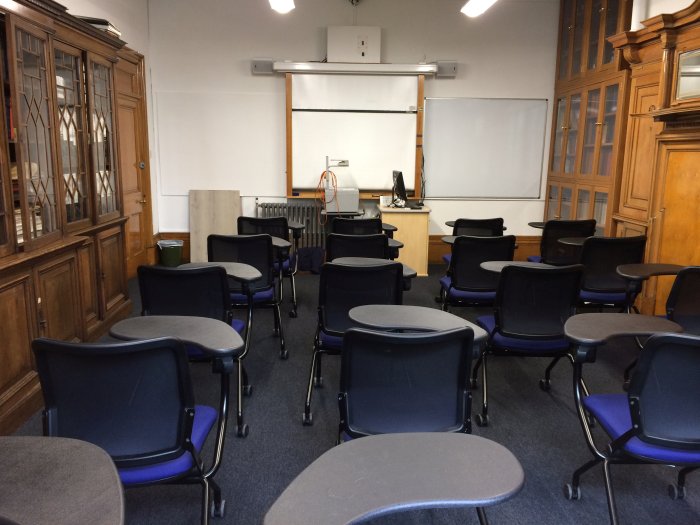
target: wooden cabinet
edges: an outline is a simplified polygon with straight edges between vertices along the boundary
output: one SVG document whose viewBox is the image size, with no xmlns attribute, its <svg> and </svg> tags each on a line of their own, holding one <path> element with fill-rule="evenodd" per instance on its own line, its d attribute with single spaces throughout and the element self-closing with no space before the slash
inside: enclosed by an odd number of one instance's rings
<svg viewBox="0 0 700 525">
<path fill-rule="evenodd" d="M 122 191 L 118 163 L 118 146 L 129 141 L 119 140 L 113 70 L 124 42 L 70 15 L 60 5 L 48 0 L 8 0 L 0 5 L 0 259 L 0 314 L 14 323 L 6 323 L 0 357 L 0 434 L 10 432 L 37 409 L 41 402 L 30 345 L 32 339 L 40 336 L 74 341 L 93 340 L 105 333 L 111 324 L 132 311 L 127 291 Z"/>
<path fill-rule="evenodd" d="M 678 60 L 684 53 L 700 50 L 700 1 L 696 0 L 692 5 L 674 14 L 658 16 L 642 22 L 644 27 L 637 31 L 620 34 L 611 39 L 614 46 L 622 52 L 629 65 L 631 73 L 629 103 L 627 107 L 627 143 L 617 208 L 614 214 L 615 231 L 620 235 L 645 233 L 648 237 L 646 261 L 694 265 L 700 265 L 700 224 L 697 219 L 700 202 L 700 181 L 697 175 L 697 167 L 700 163 L 700 90 L 694 97 L 682 89 L 678 96 Z M 673 278 L 649 279 L 640 296 L 640 308 L 645 313 L 663 314 L 667 297 Z"/>
<path fill-rule="evenodd" d="M 623 0 L 562 0 L 559 50 L 556 86 L 556 105 L 552 131 L 545 211 L 545 219 L 584 219 L 595 218 L 598 224 L 597 234 L 611 234 L 611 204 L 614 200 L 619 183 L 624 137 L 625 105 L 628 73 L 624 68 L 620 56 L 606 38 L 628 26 L 631 13 L 631 2 Z"/>
</svg>

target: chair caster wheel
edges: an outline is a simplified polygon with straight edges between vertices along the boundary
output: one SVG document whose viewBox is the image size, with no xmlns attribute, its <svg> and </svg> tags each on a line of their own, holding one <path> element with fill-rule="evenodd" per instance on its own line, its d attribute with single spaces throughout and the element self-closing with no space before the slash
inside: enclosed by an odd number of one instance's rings
<svg viewBox="0 0 700 525">
<path fill-rule="evenodd" d="M 287 360 L 289 356 L 289 354 L 288 350 L 285 349 L 280 352 L 280 359 L 285 360 Z"/>
<path fill-rule="evenodd" d="M 248 384 L 249 385 L 244 385 L 242 388 L 242 392 L 244 396 L 249 397 L 252 395 L 253 387 L 252 385 Z"/>
<path fill-rule="evenodd" d="M 550 380 L 544 379 L 540 379 L 539 384 L 540 389 L 545 392 L 549 392 L 551 389 L 551 384 Z"/>
<path fill-rule="evenodd" d="M 216 518 L 223 518 L 225 515 L 225 500 L 222 499 L 218 504 L 213 500 L 210 507 L 210 513 L 211 517 Z"/>
<path fill-rule="evenodd" d="M 581 496 L 580 487 L 578 486 L 574 487 L 571 483 L 566 483 L 563 488 L 564 495 L 567 500 L 579 500 Z"/>
<path fill-rule="evenodd" d="M 321 388 L 323 385 L 323 377 L 314 377 L 313 382 L 313 386 L 316 388 Z"/>
<path fill-rule="evenodd" d="M 242 438 L 248 436 L 249 432 L 249 428 L 247 424 L 242 424 L 244 425 L 237 425 L 236 428 L 236 436 Z"/>
<path fill-rule="evenodd" d="M 670 484 L 668 487 L 668 491 L 669 497 L 673 500 L 681 500 L 685 499 L 686 494 L 686 490 L 685 486 L 680 487 L 674 484 Z"/>
<path fill-rule="evenodd" d="M 479 427 L 487 427 L 489 424 L 489 419 L 488 415 L 484 415 L 480 413 L 476 414 L 475 418 L 476 422 Z"/>
<path fill-rule="evenodd" d="M 289 312 L 289 317 L 292 318 L 297 318 L 297 314 L 298 315 L 296 310 L 293 310 Z"/>
<path fill-rule="evenodd" d="M 302 422 L 304 426 L 310 426 L 313 424 L 313 420 L 312 413 L 310 412 L 306 413 L 306 411 L 303 415 L 303 417 Z"/>
</svg>

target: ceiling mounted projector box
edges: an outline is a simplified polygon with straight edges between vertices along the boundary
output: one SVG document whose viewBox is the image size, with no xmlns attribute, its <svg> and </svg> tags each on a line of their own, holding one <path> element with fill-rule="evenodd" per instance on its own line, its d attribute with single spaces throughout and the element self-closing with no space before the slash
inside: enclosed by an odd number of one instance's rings
<svg viewBox="0 0 700 525">
<path fill-rule="evenodd" d="M 372 63 L 380 63 L 381 28 L 368 26 L 330 26 L 327 30 L 327 62 Z"/>
</svg>

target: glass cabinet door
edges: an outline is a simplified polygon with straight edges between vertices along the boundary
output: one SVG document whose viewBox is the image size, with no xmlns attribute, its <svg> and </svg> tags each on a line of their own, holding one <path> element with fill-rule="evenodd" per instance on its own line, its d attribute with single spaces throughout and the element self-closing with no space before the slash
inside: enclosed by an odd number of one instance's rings
<svg viewBox="0 0 700 525">
<path fill-rule="evenodd" d="M 550 220 L 554 219 L 559 218 L 559 209 L 560 189 L 559 185 L 555 184 L 550 184 L 548 187 L 547 205 L 546 220 Z"/>
<path fill-rule="evenodd" d="M 83 63 L 80 51 L 56 43 L 54 51 L 56 86 L 56 105 L 60 153 L 59 164 L 64 181 L 63 188 L 67 224 L 77 223 L 91 217 L 89 202 L 90 188 L 86 165 L 85 150 L 85 110 L 84 106 L 85 96 L 83 81 Z"/>
<path fill-rule="evenodd" d="M 605 11 L 605 28 L 603 46 L 603 52 L 602 61 L 604 65 L 612 62 L 614 57 L 614 49 L 612 44 L 607 39 L 618 32 L 618 27 L 620 4 L 620 0 L 607 0 Z"/>
<path fill-rule="evenodd" d="M 612 84 L 605 87 L 605 93 L 604 108 L 601 125 L 602 125 L 598 165 L 596 174 L 605 177 L 609 177 L 612 172 L 612 160 L 618 108 L 618 96 L 619 88 L 618 84 Z"/>
<path fill-rule="evenodd" d="M 47 38 L 44 33 L 19 23 L 11 25 L 14 42 L 14 78 L 16 98 L 13 107 L 16 111 L 10 131 L 10 140 L 16 140 L 14 152 L 10 152 L 10 171 L 14 169 L 17 174 L 19 197 L 22 203 L 17 232 L 17 244 L 26 244 L 40 239 L 47 241 L 60 237 L 60 217 L 58 192 L 54 169 L 53 130 L 52 113 L 53 101 L 49 90 L 47 44 Z"/>
<path fill-rule="evenodd" d="M 566 142 L 566 152 L 564 170 L 565 174 L 573 174 L 576 161 L 580 112 L 581 98 L 581 94 L 575 94 L 570 97 L 569 106 L 569 110 L 565 140 Z"/>
<path fill-rule="evenodd" d="M 586 108 L 585 112 L 580 172 L 582 175 L 591 174 L 593 170 L 599 124 L 600 96 L 600 89 L 594 89 L 587 92 Z"/>
<path fill-rule="evenodd" d="M 558 78 L 563 79 L 568 78 L 570 55 L 570 51 L 572 43 L 573 25 L 573 18 L 574 0 L 564 0 L 562 3 L 562 15 L 560 33 L 560 44 L 558 72 Z"/>
<path fill-rule="evenodd" d="M 575 216 L 577 220 L 582 220 L 591 218 L 591 208 L 590 204 L 591 193 L 590 189 L 579 188 L 577 189 L 576 210 L 576 214 Z"/>
<path fill-rule="evenodd" d="M 594 191 L 594 197 L 593 218 L 596 219 L 596 235 L 604 235 L 607 219 L 608 193 L 605 191 Z"/>
<path fill-rule="evenodd" d="M 587 70 L 591 71 L 596 69 L 599 63 L 598 53 L 599 55 L 601 21 L 604 10 L 603 5 L 602 7 L 603 0 L 591 0 L 591 6 L 588 38 L 587 61 Z"/>
<path fill-rule="evenodd" d="M 557 102 L 556 120 L 554 124 L 554 140 L 552 156 L 551 169 L 552 172 L 559 173 L 562 171 L 562 156 L 564 136 L 566 129 L 566 98 L 559 98 Z"/>
<path fill-rule="evenodd" d="M 119 215 L 119 203 L 113 141 L 114 137 L 113 126 L 113 99 L 112 70 L 110 65 L 91 59 L 88 66 L 88 88 L 90 95 L 90 128 L 92 153 L 92 174 L 94 178 L 96 198 L 96 213 L 99 220 L 105 220 Z"/>
<path fill-rule="evenodd" d="M 561 192 L 560 219 L 565 220 L 570 220 L 573 216 L 573 188 L 568 186 L 561 186 Z"/>
</svg>

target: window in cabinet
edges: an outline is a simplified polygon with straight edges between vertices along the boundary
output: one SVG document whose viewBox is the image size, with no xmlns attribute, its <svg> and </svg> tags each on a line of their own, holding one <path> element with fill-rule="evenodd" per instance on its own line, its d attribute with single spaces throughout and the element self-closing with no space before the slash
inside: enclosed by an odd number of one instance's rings
<svg viewBox="0 0 700 525">
<path fill-rule="evenodd" d="M 587 97 L 584 124 L 582 150 L 580 173 L 584 175 L 592 173 L 594 162 L 595 148 L 597 141 L 598 120 L 600 105 L 600 89 L 588 90 Z"/>
<path fill-rule="evenodd" d="M 606 225 L 607 217 L 608 193 L 601 191 L 594 191 L 594 200 L 593 217 L 596 221 L 596 235 L 604 235 Z"/>
<path fill-rule="evenodd" d="M 607 5 L 605 11 L 605 27 L 603 55 L 603 63 L 606 64 L 612 62 L 614 57 L 614 49 L 612 44 L 607 39 L 618 32 L 617 26 L 618 26 L 620 4 L 620 0 L 607 0 Z"/>
<path fill-rule="evenodd" d="M 58 199 L 53 160 L 51 106 L 48 73 L 47 41 L 43 33 L 34 32 L 18 25 L 14 27 L 15 71 L 15 85 L 17 118 L 10 130 L 10 140 L 16 139 L 16 148 L 10 150 L 10 163 L 11 175 L 14 179 L 16 171 L 19 188 L 19 197 L 23 205 L 20 212 L 21 218 L 18 222 L 17 237 L 18 244 L 27 244 L 40 239 L 48 241 L 60 236 L 60 216 L 58 208 Z"/>
<path fill-rule="evenodd" d="M 559 98 L 557 102 L 557 108 L 556 119 L 554 127 L 554 140 L 552 157 L 551 168 L 552 172 L 560 172 L 562 168 L 561 164 L 562 156 L 562 151 L 564 136 L 566 128 L 565 118 L 566 114 L 566 98 Z"/>
<path fill-rule="evenodd" d="M 117 180 L 115 169 L 114 149 L 112 143 L 114 135 L 113 128 L 113 92 L 111 76 L 111 69 L 108 65 L 92 60 L 89 65 L 91 102 L 90 117 L 90 131 L 92 138 L 92 151 L 94 178 L 96 193 L 96 211 L 98 216 L 104 219 L 118 215 L 119 211 Z"/>
<path fill-rule="evenodd" d="M 618 107 L 618 94 L 619 88 L 618 84 L 613 84 L 605 87 L 605 97 L 599 157 L 597 174 L 601 176 L 610 177 L 612 168 L 612 158 L 616 126 L 616 122 Z"/>
<path fill-rule="evenodd" d="M 581 72 L 582 58 L 584 43 L 583 45 L 585 10 L 585 0 L 577 0 L 575 8 L 575 14 L 573 32 L 574 30 L 571 69 L 571 75 L 573 76 L 577 75 Z"/>
<path fill-rule="evenodd" d="M 578 130 L 580 113 L 581 97 L 580 93 L 570 96 L 569 109 L 569 113 L 566 130 L 566 152 L 564 170 L 565 173 L 569 174 L 573 173 L 576 160 L 578 136 Z"/>
<path fill-rule="evenodd" d="M 79 222 L 90 218 L 89 199 L 90 188 L 86 166 L 85 153 L 85 123 L 83 73 L 83 65 L 80 51 L 56 44 L 54 51 L 56 86 L 56 104 L 60 153 L 59 163 L 64 181 L 64 198 L 66 210 L 66 220 L 68 224 Z"/>
<path fill-rule="evenodd" d="M 563 79 L 567 77 L 569 65 L 569 53 L 571 46 L 571 37 L 573 26 L 573 1 L 564 1 L 562 7 L 563 11 L 562 16 L 560 39 L 559 68 L 558 76 Z"/>
<path fill-rule="evenodd" d="M 577 191 L 576 214 L 576 219 L 581 220 L 590 218 L 590 198 L 591 192 L 589 189 L 585 189 L 579 188 Z"/>
<path fill-rule="evenodd" d="M 572 218 L 572 208 L 573 200 L 572 198 L 573 190 L 571 187 L 563 186 L 562 185 L 561 192 L 560 214 L 559 218 L 563 220 L 568 220 Z"/>
<path fill-rule="evenodd" d="M 573 191 L 573 187 L 556 183 L 552 183 L 548 185 L 548 190 L 546 214 L 546 220 L 559 219 L 570 219 L 572 216 L 573 201 L 572 203 Z"/>
<path fill-rule="evenodd" d="M 598 57 L 599 41 L 601 20 L 601 16 L 603 12 L 602 1 L 604 0 L 592 0 L 588 39 L 587 62 L 587 70 L 596 70 L 598 63 Z"/>
<path fill-rule="evenodd" d="M 548 188 L 547 207 L 547 213 L 546 220 L 551 220 L 557 218 L 559 209 L 559 192 L 560 186 L 551 184 Z"/>
</svg>

